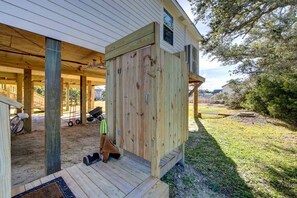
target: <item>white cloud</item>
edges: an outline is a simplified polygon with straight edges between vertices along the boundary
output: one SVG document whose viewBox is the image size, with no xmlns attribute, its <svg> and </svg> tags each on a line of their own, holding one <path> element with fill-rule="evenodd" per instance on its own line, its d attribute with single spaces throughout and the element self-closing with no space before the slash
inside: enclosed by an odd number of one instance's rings
<svg viewBox="0 0 297 198">
<path fill-rule="evenodd" d="M 212 78 L 206 78 L 206 79 L 205 83 L 202 84 L 200 88 L 203 89 L 207 89 L 211 91 L 215 89 L 221 89 L 223 85 L 225 85 L 226 84 L 228 80 L 224 79 Z"/>
<path fill-rule="evenodd" d="M 215 60 L 212 61 L 207 58 L 207 56 L 202 56 L 202 53 L 201 52 L 199 53 L 200 55 L 199 63 L 200 69 L 213 69 L 220 68 L 222 64 L 219 62 Z"/>
</svg>

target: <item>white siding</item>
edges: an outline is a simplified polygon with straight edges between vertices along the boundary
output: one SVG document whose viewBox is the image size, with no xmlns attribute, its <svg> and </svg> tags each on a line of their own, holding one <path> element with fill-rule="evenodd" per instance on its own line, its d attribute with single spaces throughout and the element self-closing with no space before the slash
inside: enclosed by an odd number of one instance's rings
<svg viewBox="0 0 297 198">
<path fill-rule="evenodd" d="M 177 18 L 174 18 L 174 45 L 172 46 L 163 40 L 163 7 L 160 0 L 118 0 L 114 1 L 108 0 L 21 0 L 0 0 L 0 22 L 12 26 L 26 30 L 49 37 L 74 44 L 104 53 L 105 46 L 154 21 L 160 22 L 161 40 L 161 47 L 170 52 L 175 52 L 182 51 L 187 42 L 194 42 L 193 45 L 198 45 L 190 35 L 185 35 L 184 26 Z"/>
</svg>

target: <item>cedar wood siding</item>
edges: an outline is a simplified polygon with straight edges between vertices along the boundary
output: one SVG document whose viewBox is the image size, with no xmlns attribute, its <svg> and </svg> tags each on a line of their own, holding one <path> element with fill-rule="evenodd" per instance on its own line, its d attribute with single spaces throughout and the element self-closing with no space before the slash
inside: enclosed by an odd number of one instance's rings
<svg viewBox="0 0 297 198">
<path fill-rule="evenodd" d="M 104 53 L 107 45 L 156 20 L 160 25 L 160 38 L 161 47 L 167 51 L 173 53 L 183 51 L 186 44 L 193 44 L 198 50 L 198 41 L 191 35 L 187 31 L 186 27 L 171 13 L 174 18 L 174 45 L 172 46 L 163 40 L 163 3 L 159 0 L 68 0 L 0 0 L 0 23 L 5 24 L 22 29 L 87 48 Z M 166 9 L 170 12 L 172 10 Z"/>
</svg>

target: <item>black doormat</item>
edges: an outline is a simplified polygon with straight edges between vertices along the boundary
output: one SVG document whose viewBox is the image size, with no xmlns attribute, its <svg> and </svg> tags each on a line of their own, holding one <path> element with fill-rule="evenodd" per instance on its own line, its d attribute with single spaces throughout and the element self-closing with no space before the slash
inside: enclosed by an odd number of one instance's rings
<svg viewBox="0 0 297 198">
<path fill-rule="evenodd" d="M 75 197 L 65 182 L 62 177 L 59 177 L 46 183 L 40 185 L 29 190 L 19 194 L 13 197 L 14 198 L 75 198 Z"/>
</svg>

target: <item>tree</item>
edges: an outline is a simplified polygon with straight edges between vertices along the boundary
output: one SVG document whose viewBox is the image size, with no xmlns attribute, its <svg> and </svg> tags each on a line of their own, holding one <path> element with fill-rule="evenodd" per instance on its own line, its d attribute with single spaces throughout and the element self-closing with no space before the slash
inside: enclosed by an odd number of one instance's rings
<svg viewBox="0 0 297 198">
<path fill-rule="evenodd" d="M 246 0 L 242 1 L 238 0 L 223 1 L 217 0 L 189 0 L 193 6 L 192 9 L 197 21 L 202 21 L 209 24 L 211 30 L 205 37 L 203 48 L 205 52 L 218 59 L 226 65 L 235 64 L 240 64 L 237 72 L 247 73 L 251 73 L 267 71 L 267 68 L 284 68 L 291 67 L 295 64 L 297 58 L 295 54 L 297 47 L 297 41 L 296 34 L 297 30 L 296 17 L 297 11 L 296 0 L 264 0 L 260 1 Z M 270 56 L 268 61 L 267 56 Z"/>
<path fill-rule="evenodd" d="M 232 72 L 247 74 L 249 75 L 249 80 L 254 82 L 253 89 L 246 93 L 246 107 L 259 112 L 292 121 L 292 118 L 287 118 L 297 106 L 297 96 L 288 89 L 288 84 L 293 87 L 292 81 L 296 83 L 297 71 L 297 5 L 296 0 L 262 0 L 258 1 L 250 0 L 232 0 L 228 1 L 214 0 L 189 0 L 192 4 L 194 13 L 196 17 L 196 21 L 201 20 L 209 24 L 210 32 L 206 35 L 203 44 L 204 51 L 220 61 L 225 65 L 237 65 L 237 68 Z M 280 97 L 279 94 L 286 95 Z"/>
<path fill-rule="evenodd" d="M 254 110 L 263 114 L 268 114 L 274 117 L 287 121 L 292 124 L 297 125 L 297 82 L 297 75 L 284 75 L 286 76 L 274 75 L 260 74 L 257 80 L 257 85 L 246 96 L 246 100 L 243 105 L 245 107 L 249 109 Z"/>
<path fill-rule="evenodd" d="M 251 79 L 233 79 L 228 82 L 230 87 L 233 91 L 233 93 L 227 96 L 225 103 L 227 105 L 230 107 L 235 109 L 242 108 L 244 103 L 246 100 L 246 94 L 249 93 L 253 86 L 254 86 L 252 81 L 249 80 Z"/>
</svg>

